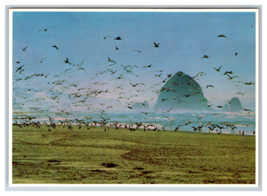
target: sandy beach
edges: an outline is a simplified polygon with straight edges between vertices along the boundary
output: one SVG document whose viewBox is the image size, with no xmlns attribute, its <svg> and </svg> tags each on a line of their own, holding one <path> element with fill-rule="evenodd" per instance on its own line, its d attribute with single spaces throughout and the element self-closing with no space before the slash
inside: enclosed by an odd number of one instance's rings
<svg viewBox="0 0 267 196">
<path fill-rule="evenodd" d="M 116 130 L 112 127 L 105 131 L 100 127 L 92 128 L 88 131 L 84 125 L 80 130 L 76 125 L 70 132 L 67 128 L 59 127 L 52 129 L 50 133 L 45 125 L 41 125 L 41 129 L 30 126 L 21 128 L 17 126 L 13 126 L 12 139 L 12 179 L 14 184 L 134 184 L 255 184 L 255 137 L 226 134 L 218 134 L 191 132 L 175 131 L 156 131 L 148 130 L 144 133 L 143 129 L 133 131 L 123 128 Z"/>
</svg>

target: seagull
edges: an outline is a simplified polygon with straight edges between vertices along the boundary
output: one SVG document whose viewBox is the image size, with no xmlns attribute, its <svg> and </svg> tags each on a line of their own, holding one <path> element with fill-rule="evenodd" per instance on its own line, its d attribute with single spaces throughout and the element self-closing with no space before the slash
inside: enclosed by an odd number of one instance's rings
<svg viewBox="0 0 267 196">
<path fill-rule="evenodd" d="M 214 86 L 212 85 L 207 85 L 206 88 L 210 87 L 214 88 Z"/>
<path fill-rule="evenodd" d="M 149 68 L 154 64 L 149 64 L 151 65 L 144 66 L 143 68 L 149 67 Z"/>
<path fill-rule="evenodd" d="M 38 33 L 42 31 L 45 31 L 46 32 L 48 28 L 54 27 L 55 26 L 50 26 L 45 29 L 41 30 L 36 33 Z"/>
<path fill-rule="evenodd" d="M 222 75 L 233 74 L 233 72 L 231 71 L 227 71 Z"/>
<path fill-rule="evenodd" d="M 108 61 L 105 63 L 111 62 L 115 63 L 115 64 L 117 63 L 109 58 L 111 57 L 108 57 Z"/>
<path fill-rule="evenodd" d="M 115 38 L 113 39 L 115 40 L 121 40 L 121 37 L 119 36 Z"/>
<path fill-rule="evenodd" d="M 160 43 L 156 44 L 154 41 L 154 47 L 158 48 Z"/>
<path fill-rule="evenodd" d="M 214 69 L 218 72 L 220 72 L 220 70 L 222 66 L 220 66 L 217 70 L 214 66 Z"/>
<path fill-rule="evenodd" d="M 18 68 L 17 69 L 15 72 L 15 73 L 19 71 L 20 70 L 22 70 L 22 67 L 25 65 L 23 65 Z"/>
<path fill-rule="evenodd" d="M 59 50 L 57 46 L 55 45 L 51 46 L 53 47 L 58 50 Z"/>
<path fill-rule="evenodd" d="M 209 59 L 210 58 L 206 55 L 205 54 L 202 58 L 202 59 L 205 58 Z"/>
<path fill-rule="evenodd" d="M 107 36 L 102 39 L 106 39 L 108 37 L 113 37 L 111 36 Z"/>
<path fill-rule="evenodd" d="M 41 64 L 43 61 L 44 60 L 48 57 L 43 58 L 40 62 Z"/>
<path fill-rule="evenodd" d="M 245 110 L 243 111 L 247 111 L 251 112 L 251 110 L 243 108 L 241 108 Z"/>
<path fill-rule="evenodd" d="M 21 48 L 23 52 L 24 51 L 25 51 L 27 47 L 23 48 Z"/>
<path fill-rule="evenodd" d="M 245 82 L 244 84 L 247 85 L 254 85 L 255 83 L 250 82 L 248 83 Z"/>
<path fill-rule="evenodd" d="M 67 59 L 63 61 L 66 63 L 69 63 L 71 66 L 71 64 L 68 60 L 68 58 L 65 58 Z"/>
</svg>

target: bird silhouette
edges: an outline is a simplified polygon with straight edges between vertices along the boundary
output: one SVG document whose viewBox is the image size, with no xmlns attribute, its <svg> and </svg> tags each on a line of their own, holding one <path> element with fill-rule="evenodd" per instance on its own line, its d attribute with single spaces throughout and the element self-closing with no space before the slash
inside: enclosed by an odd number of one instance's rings
<svg viewBox="0 0 267 196">
<path fill-rule="evenodd" d="M 23 50 L 21 51 L 25 51 L 27 48 L 26 46 L 25 48 L 20 48 Z"/>
<path fill-rule="evenodd" d="M 227 38 L 225 35 L 218 35 L 218 37 L 222 37 Z"/>
<path fill-rule="evenodd" d="M 120 49 L 116 46 L 115 45 L 115 50 L 119 50 Z"/>
<path fill-rule="evenodd" d="M 197 131 L 198 127 L 196 127 L 192 126 L 193 130 L 196 131 Z"/>
<path fill-rule="evenodd" d="M 43 61 L 44 60 L 48 57 L 43 58 L 40 62 L 41 64 Z"/>
<path fill-rule="evenodd" d="M 22 70 L 22 67 L 25 65 L 23 65 L 18 68 L 17 69 L 15 72 L 15 73 L 19 71 L 20 70 Z"/>
<path fill-rule="evenodd" d="M 227 74 L 226 74 L 229 78 L 226 79 L 231 80 L 235 78 L 238 78 L 238 76 L 231 76 Z"/>
<path fill-rule="evenodd" d="M 233 74 L 233 72 L 231 71 L 227 71 L 222 75 Z"/>
<path fill-rule="evenodd" d="M 202 57 L 202 59 L 205 58 L 209 59 L 209 56 L 205 55 Z"/>
<path fill-rule="evenodd" d="M 115 78 L 116 79 L 122 79 L 123 78 L 122 75 L 124 74 L 121 74 L 121 75 Z"/>
<path fill-rule="evenodd" d="M 148 67 L 149 68 L 154 64 L 149 64 L 151 65 L 147 65 L 142 68 L 144 68 Z"/>
<path fill-rule="evenodd" d="M 68 60 L 68 58 L 65 58 L 67 59 L 63 61 L 67 64 L 68 62 L 71 66 L 71 64 Z"/>
<path fill-rule="evenodd" d="M 156 44 L 154 41 L 154 47 L 157 48 L 158 48 L 160 43 Z"/>
<path fill-rule="evenodd" d="M 59 50 L 57 46 L 55 45 L 51 46 L 53 47 L 58 50 Z"/>
<path fill-rule="evenodd" d="M 239 53 L 235 53 L 235 56 L 239 55 L 237 54 Z"/>
<path fill-rule="evenodd" d="M 50 26 L 46 28 L 38 31 L 37 33 L 42 32 L 42 31 L 46 32 L 48 28 L 54 27 L 55 26 Z"/>
<path fill-rule="evenodd" d="M 107 36 L 102 39 L 106 39 L 108 37 L 112 38 L 112 36 Z"/>
<path fill-rule="evenodd" d="M 220 72 L 220 70 L 222 66 L 220 66 L 217 70 L 214 66 L 214 69 L 218 72 Z"/>
<path fill-rule="evenodd" d="M 141 53 L 141 51 L 139 50 L 133 50 L 130 52 L 137 52 Z"/>
<path fill-rule="evenodd" d="M 111 62 L 115 63 L 115 64 L 117 63 L 109 58 L 111 57 L 108 57 L 108 61 L 105 63 Z"/>
<path fill-rule="evenodd" d="M 212 85 L 207 85 L 206 88 L 210 87 L 214 88 L 214 86 Z"/>
<path fill-rule="evenodd" d="M 246 85 L 254 85 L 255 83 L 250 82 L 248 83 L 243 83 Z"/>
<path fill-rule="evenodd" d="M 115 40 L 121 40 L 121 37 L 119 36 L 115 38 L 113 39 Z"/>
</svg>

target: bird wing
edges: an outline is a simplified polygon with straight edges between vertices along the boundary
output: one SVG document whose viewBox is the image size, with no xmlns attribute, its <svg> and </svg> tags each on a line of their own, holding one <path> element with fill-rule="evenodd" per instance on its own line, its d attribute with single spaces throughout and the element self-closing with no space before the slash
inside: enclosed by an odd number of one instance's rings
<svg viewBox="0 0 267 196">
<path fill-rule="evenodd" d="M 36 33 L 38 33 L 42 31 L 43 31 L 45 30 L 40 30 Z"/>
</svg>

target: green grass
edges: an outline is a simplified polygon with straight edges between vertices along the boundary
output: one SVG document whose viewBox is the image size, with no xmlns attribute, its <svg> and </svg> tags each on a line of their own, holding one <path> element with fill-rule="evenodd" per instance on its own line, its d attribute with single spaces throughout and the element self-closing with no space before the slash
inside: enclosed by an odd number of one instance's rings
<svg viewBox="0 0 267 196">
<path fill-rule="evenodd" d="M 170 131 L 160 132 L 138 130 L 134 132 L 124 129 L 115 130 L 112 128 L 104 133 L 103 128 L 99 128 L 87 130 L 84 126 L 80 131 L 76 125 L 72 131 L 58 127 L 50 132 L 44 125 L 39 129 L 32 127 L 28 127 L 20 128 L 13 125 L 12 166 L 12 179 L 15 184 L 92 184 L 255 184 L 255 137 L 251 136 L 231 135 L 223 135 L 205 133 L 177 132 Z M 119 166 L 109 168 L 101 165 L 104 163 L 113 163 Z M 139 170 L 135 168 L 143 168 L 145 169 Z"/>
</svg>

